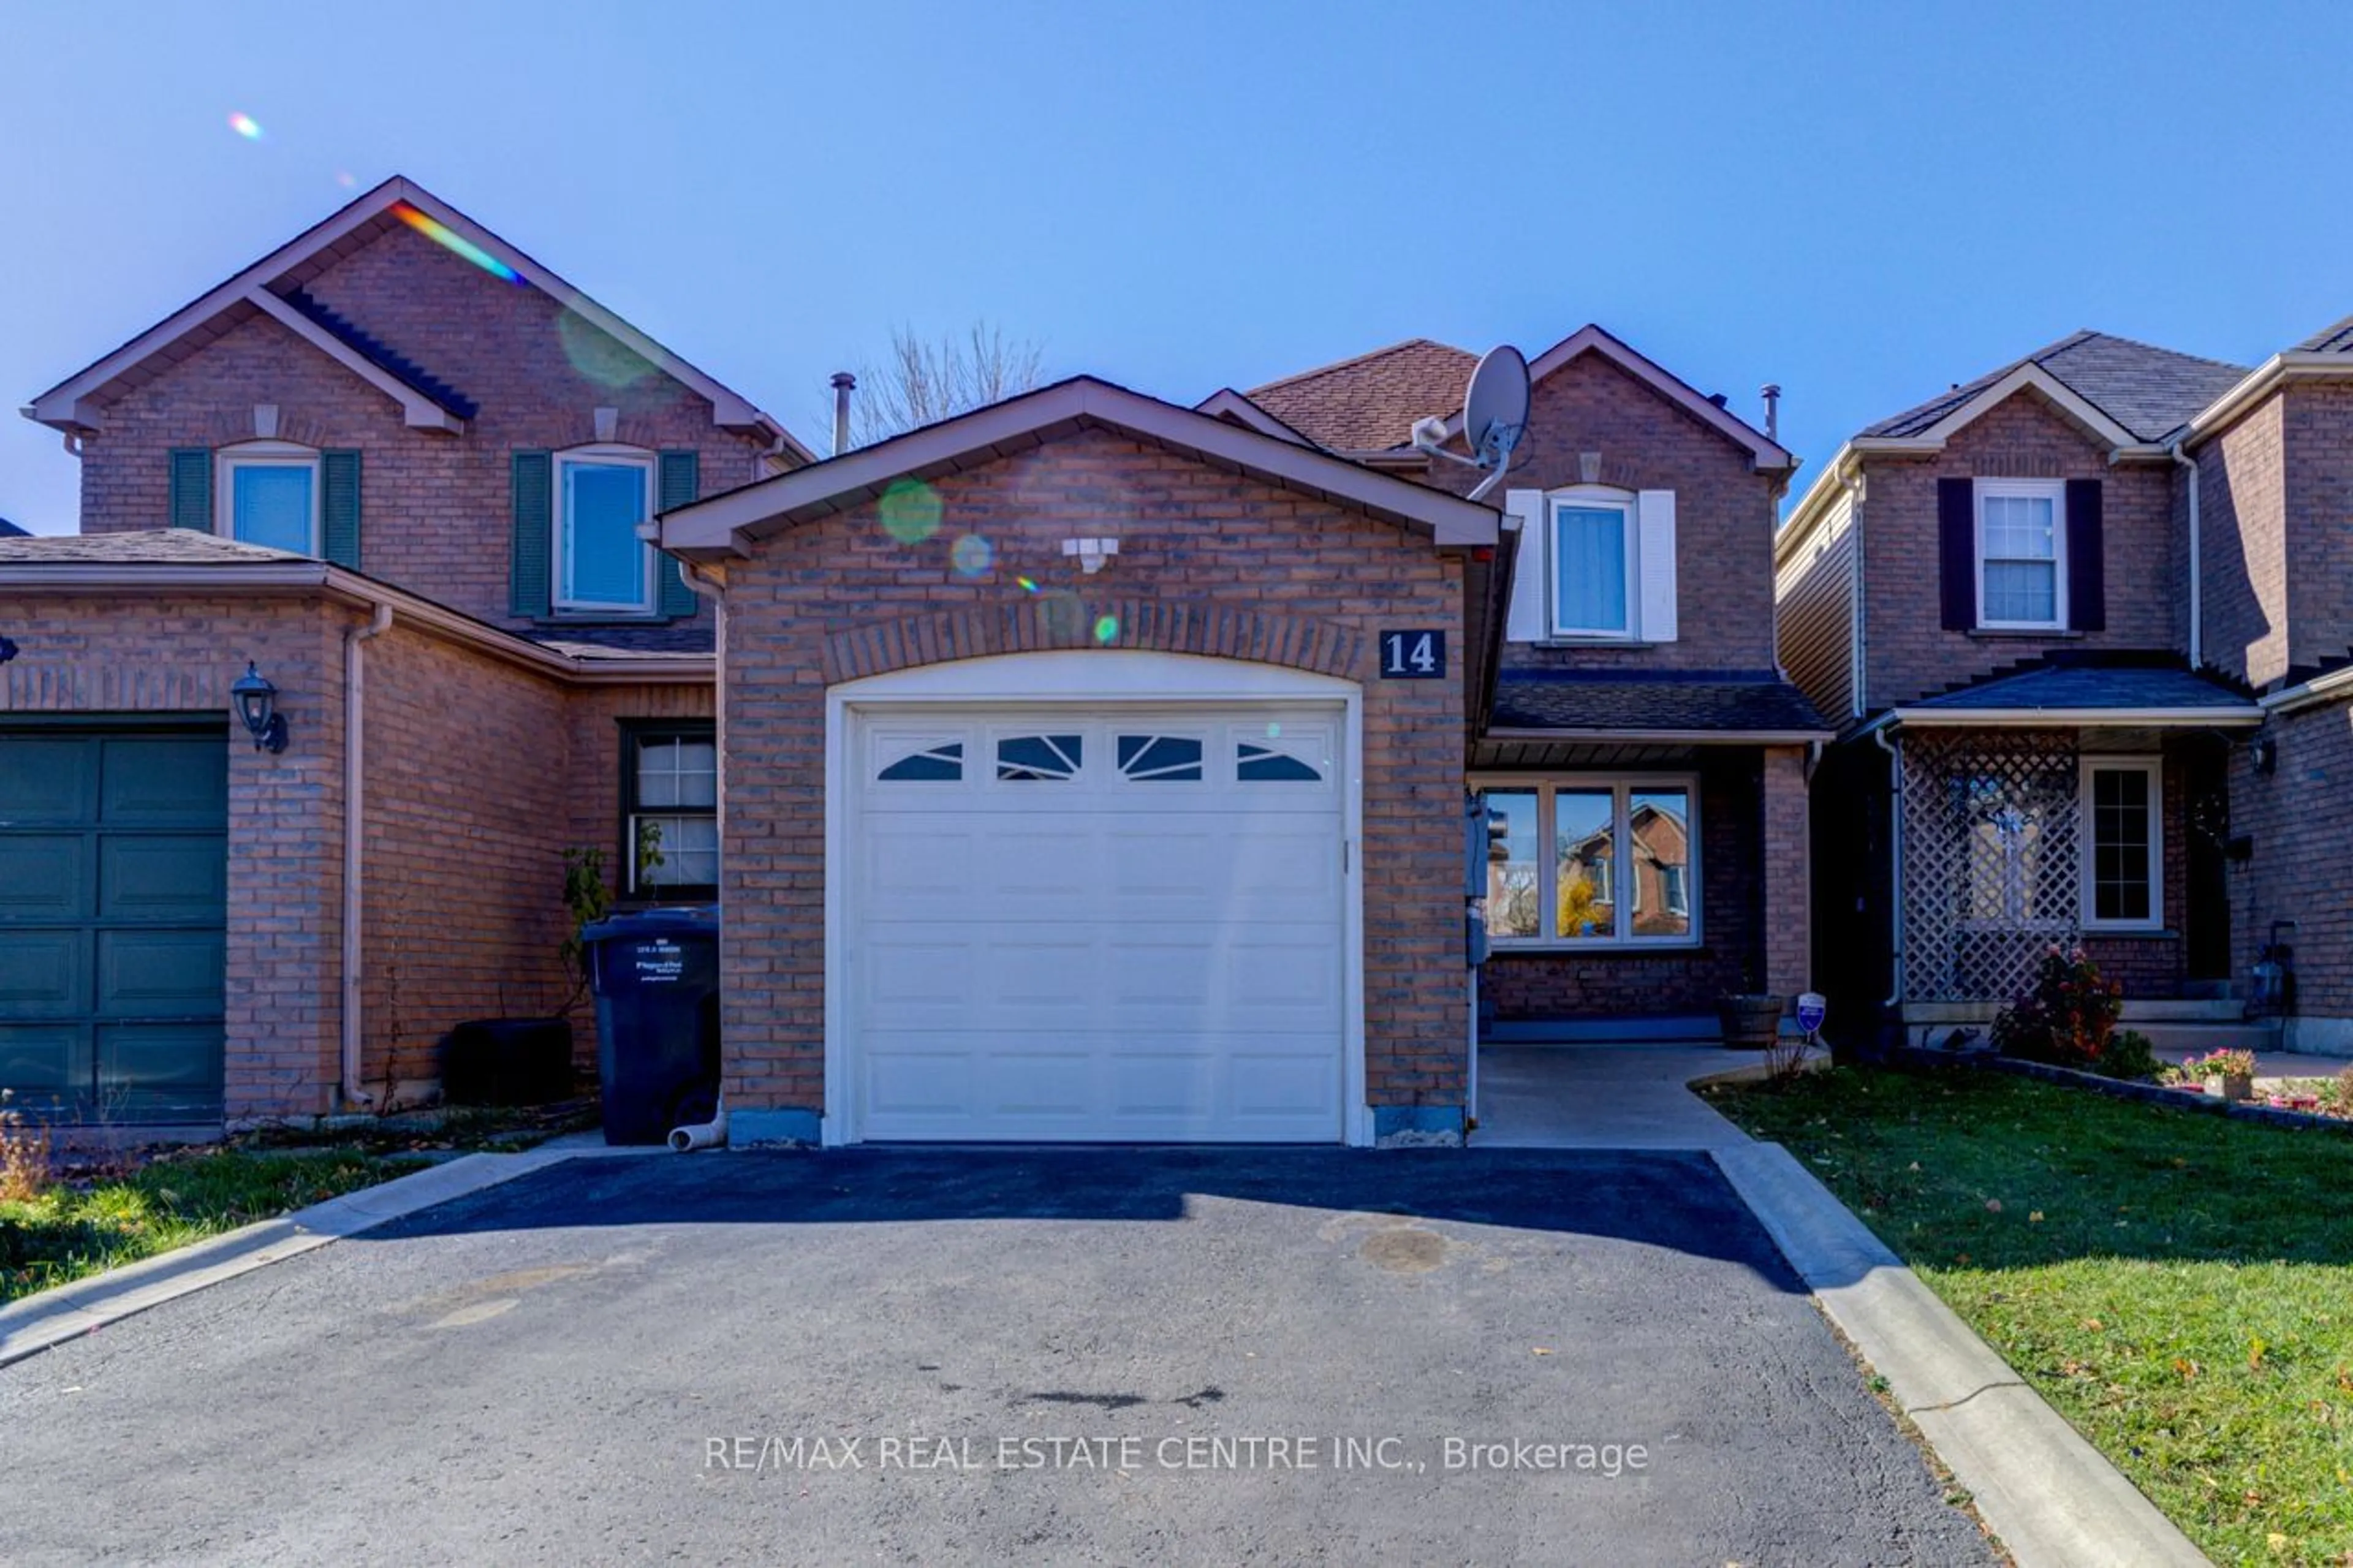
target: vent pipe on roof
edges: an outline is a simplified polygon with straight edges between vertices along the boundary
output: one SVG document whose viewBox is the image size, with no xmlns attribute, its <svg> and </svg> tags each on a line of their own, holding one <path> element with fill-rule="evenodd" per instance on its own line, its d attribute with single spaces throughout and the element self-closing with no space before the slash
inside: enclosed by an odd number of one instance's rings
<svg viewBox="0 0 2353 1568">
<path fill-rule="evenodd" d="M 1778 443 L 1778 404 L 1783 391 L 1779 384 L 1768 383 L 1762 387 L 1760 394 L 1764 401 L 1765 419 L 1765 433 L 1768 440 Z"/>
<path fill-rule="evenodd" d="M 854 374 L 845 371 L 834 373 L 829 381 L 835 394 L 833 455 L 839 456 L 849 449 L 850 442 L 850 403 L 857 383 Z"/>
</svg>

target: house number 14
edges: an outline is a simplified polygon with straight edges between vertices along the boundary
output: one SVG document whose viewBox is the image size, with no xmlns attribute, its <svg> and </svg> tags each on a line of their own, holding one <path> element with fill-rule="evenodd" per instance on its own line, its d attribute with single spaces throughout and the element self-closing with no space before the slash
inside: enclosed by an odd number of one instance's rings
<svg viewBox="0 0 2353 1568">
<path fill-rule="evenodd" d="M 1386 679 L 1437 679 L 1446 675 L 1445 633 L 1441 630 L 1392 630 L 1380 633 L 1380 675 Z"/>
</svg>

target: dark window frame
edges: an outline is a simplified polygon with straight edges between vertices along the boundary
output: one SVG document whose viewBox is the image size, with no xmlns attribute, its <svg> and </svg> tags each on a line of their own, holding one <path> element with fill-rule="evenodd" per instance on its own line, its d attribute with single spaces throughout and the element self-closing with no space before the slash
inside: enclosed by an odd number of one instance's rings
<svg viewBox="0 0 2353 1568">
<path fill-rule="evenodd" d="M 639 801 L 639 748 L 648 742 L 709 742 L 716 748 L 716 720 L 619 720 L 620 805 L 617 839 L 619 857 L 615 880 L 622 902 L 639 903 L 714 902 L 718 896 L 718 883 L 702 884 L 659 883 L 645 889 L 638 886 L 635 856 L 637 819 L 642 816 L 707 816 L 717 821 L 716 789 L 711 807 L 643 806 Z"/>
</svg>

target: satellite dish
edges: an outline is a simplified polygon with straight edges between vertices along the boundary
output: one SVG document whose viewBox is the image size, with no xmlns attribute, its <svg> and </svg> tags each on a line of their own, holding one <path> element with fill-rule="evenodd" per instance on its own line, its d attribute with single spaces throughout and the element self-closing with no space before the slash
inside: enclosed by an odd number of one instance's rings
<svg viewBox="0 0 2353 1568">
<path fill-rule="evenodd" d="M 1488 476 L 1470 493 L 1472 500 L 1481 500 L 1502 480 L 1528 419 L 1531 394 L 1530 374 L 1524 355 L 1508 343 L 1493 348 L 1478 362 L 1466 390 L 1461 428 L 1472 456 L 1465 458 L 1443 449 L 1443 428 L 1435 419 L 1418 422 L 1412 432 L 1412 445 L 1428 455 L 1483 470 Z"/>
<path fill-rule="evenodd" d="M 1465 397 L 1462 432 L 1473 456 L 1482 466 L 1505 464 L 1525 425 L 1530 408 L 1531 388 L 1528 366 L 1520 352 L 1508 344 L 1496 346 L 1481 359 L 1470 380 Z"/>
</svg>

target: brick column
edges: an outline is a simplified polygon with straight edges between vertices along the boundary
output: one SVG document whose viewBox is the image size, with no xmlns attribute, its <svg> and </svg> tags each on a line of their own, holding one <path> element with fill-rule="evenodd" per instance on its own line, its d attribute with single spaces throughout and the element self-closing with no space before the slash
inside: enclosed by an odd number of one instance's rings
<svg viewBox="0 0 2353 1568">
<path fill-rule="evenodd" d="M 1776 746 L 1764 751 L 1761 868 L 1763 879 L 1765 988 L 1774 994 L 1793 995 L 1808 988 L 1810 973 L 1810 923 L 1808 783 L 1805 772 L 1806 750 L 1799 746 Z"/>
</svg>

